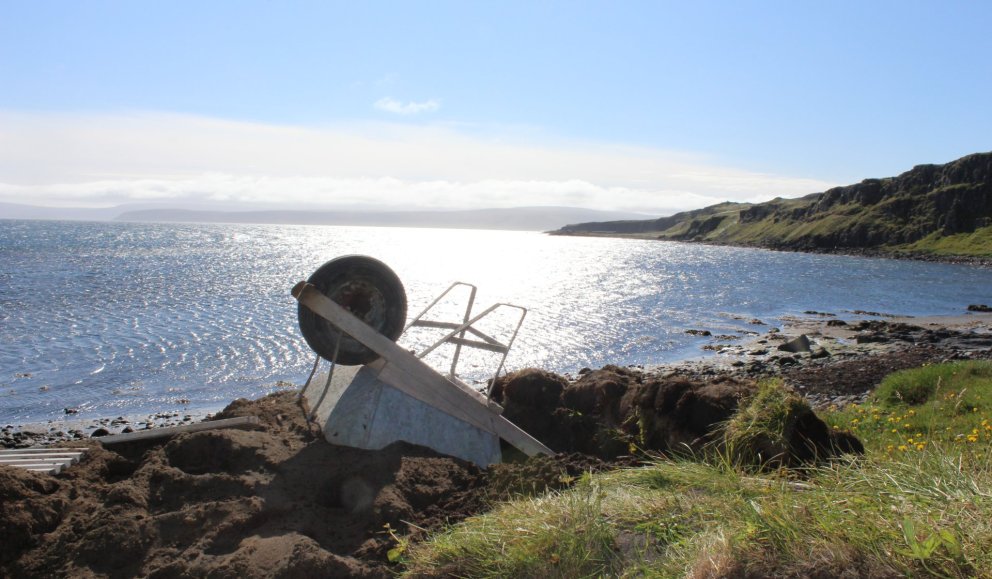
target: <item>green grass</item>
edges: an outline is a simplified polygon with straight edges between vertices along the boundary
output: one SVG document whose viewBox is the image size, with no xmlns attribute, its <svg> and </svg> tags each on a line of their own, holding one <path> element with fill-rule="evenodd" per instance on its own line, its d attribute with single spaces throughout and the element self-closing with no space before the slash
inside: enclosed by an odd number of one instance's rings
<svg viewBox="0 0 992 579">
<path fill-rule="evenodd" d="M 798 415 L 811 410 L 808 402 L 783 387 L 781 380 L 770 380 L 760 383 L 756 394 L 734 414 L 725 429 L 725 439 L 734 446 L 744 444 L 758 436 L 768 436 L 772 442 L 785 443 L 783 436 L 789 427 L 789 421 Z"/>
<path fill-rule="evenodd" d="M 935 233 L 920 240 L 913 244 L 899 246 L 895 249 L 913 252 L 930 253 L 938 255 L 963 256 L 992 256 L 992 226 L 977 229 L 971 233 L 964 233 L 946 236 Z"/>
<path fill-rule="evenodd" d="M 853 571 L 858 576 L 992 577 L 992 428 L 983 432 L 992 403 L 992 364 L 962 363 L 927 367 L 891 376 L 870 403 L 826 413 L 825 420 L 838 427 L 852 428 L 865 442 L 869 454 L 802 471 L 802 476 L 786 470 L 755 475 L 716 454 L 694 460 L 660 460 L 645 467 L 584 476 L 569 490 L 511 501 L 442 532 L 406 550 L 402 570 L 409 575 L 484 577 L 583 577 L 612 576 L 685 577 L 774 576 L 836 576 Z M 762 414 L 753 403 L 750 416 L 737 418 L 742 425 L 774 424 L 787 416 L 779 411 L 790 402 L 765 386 L 764 399 L 777 409 Z M 921 448 L 915 445 L 920 435 L 926 438 Z M 908 405 L 909 396 L 922 402 Z M 913 438 L 912 451 L 904 441 Z"/>
<path fill-rule="evenodd" d="M 884 380 L 865 404 L 851 406 L 826 415 L 825 420 L 834 427 L 849 429 L 866 443 L 868 448 L 891 454 L 923 451 L 935 443 L 951 453 L 959 454 L 966 460 L 976 451 L 981 457 L 992 442 L 992 363 L 985 361 L 973 361 L 934 365 L 894 373 Z"/>
</svg>

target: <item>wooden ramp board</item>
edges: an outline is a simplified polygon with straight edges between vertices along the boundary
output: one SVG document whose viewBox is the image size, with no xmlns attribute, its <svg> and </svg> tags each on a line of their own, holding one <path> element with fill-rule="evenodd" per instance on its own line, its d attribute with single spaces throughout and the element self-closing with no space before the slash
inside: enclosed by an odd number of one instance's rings
<svg viewBox="0 0 992 579">
<path fill-rule="evenodd" d="M 58 474 L 65 468 L 78 462 L 85 455 L 85 449 L 73 448 L 46 448 L 9 449 L 0 450 L 0 464 L 21 468 L 36 472 L 45 472 L 51 474 Z"/>
<path fill-rule="evenodd" d="M 227 419 L 213 420 L 191 424 L 169 427 L 162 427 L 121 434 L 100 437 L 96 439 L 105 445 L 142 440 L 147 440 L 166 437 L 184 433 L 216 429 L 253 427 L 260 422 L 257 416 L 245 416 Z"/>
</svg>

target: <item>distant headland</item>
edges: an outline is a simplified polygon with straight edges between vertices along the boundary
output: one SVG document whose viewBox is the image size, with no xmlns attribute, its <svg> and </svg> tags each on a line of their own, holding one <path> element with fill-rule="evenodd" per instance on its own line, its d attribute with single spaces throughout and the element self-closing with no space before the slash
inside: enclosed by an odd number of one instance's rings
<svg viewBox="0 0 992 579">
<path fill-rule="evenodd" d="M 551 206 L 477 209 L 473 210 L 387 210 L 377 209 L 291 210 L 282 209 L 246 210 L 225 209 L 220 206 L 193 208 L 183 208 L 149 204 L 130 204 L 98 209 L 41 207 L 0 202 L 0 218 L 42 220 L 69 220 L 178 223 L 279 224 L 430 228 L 481 229 L 530 231 L 548 231 L 576 221 L 634 219 L 646 216 L 640 213 Z"/>
<path fill-rule="evenodd" d="M 779 198 L 758 204 L 727 202 L 658 219 L 591 222 L 568 225 L 551 233 L 557 235 L 628 237 L 695 242 L 796 251 L 861 254 L 907 258 L 992 263 L 992 152 L 969 155 L 943 165 L 919 165 L 896 177 L 871 179 L 794 199 Z"/>
</svg>

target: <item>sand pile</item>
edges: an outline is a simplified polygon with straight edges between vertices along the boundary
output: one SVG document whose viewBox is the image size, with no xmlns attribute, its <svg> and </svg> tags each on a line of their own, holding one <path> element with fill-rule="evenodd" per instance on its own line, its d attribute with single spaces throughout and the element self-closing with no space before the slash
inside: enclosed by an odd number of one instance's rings
<svg viewBox="0 0 992 579">
<path fill-rule="evenodd" d="M 236 401 L 217 417 L 257 415 L 262 426 L 257 430 L 215 430 L 182 435 L 167 441 L 119 444 L 105 448 L 95 442 L 88 443 L 87 459 L 56 477 L 0 466 L 0 576 L 223 577 L 388 576 L 391 570 L 385 553 L 396 544 L 386 525 L 399 535 L 420 534 L 489 508 L 489 502 L 516 492 L 540 492 L 589 470 L 602 470 L 605 464 L 587 457 L 567 456 L 492 467 L 485 473 L 470 463 L 438 455 L 430 450 L 398 442 L 378 452 L 331 446 L 307 426 L 293 392 L 284 392 L 255 401 Z"/>
</svg>

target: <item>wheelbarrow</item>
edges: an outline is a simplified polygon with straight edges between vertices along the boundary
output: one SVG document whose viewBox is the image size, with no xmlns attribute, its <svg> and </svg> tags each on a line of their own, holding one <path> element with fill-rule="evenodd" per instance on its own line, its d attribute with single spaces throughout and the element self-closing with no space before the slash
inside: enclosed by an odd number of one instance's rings
<svg viewBox="0 0 992 579">
<path fill-rule="evenodd" d="M 380 449 L 399 440 L 425 446 L 438 452 L 471 461 L 483 467 L 501 461 L 500 438 L 529 456 L 554 452 L 501 415 L 502 408 L 483 393 L 462 382 L 455 374 L 458 353 L 462 347 L 476 347 L 503 354 L 497 377 L 510 347 L 476 329 L 473 324 L 495 308 L 511 304 L 498 304 L 477 316 L 470 316 L 475 294 L 474 286 L 464 318 L 459 322 L 425 321 L 422 314 L 406 325 L 406 293 L 400 280 L 387 265 L 369 256 L 353 255 L 330 260 L 291 290 L 297 300 L 299 327 L 308 345 L 318 354 L 314 367 L 301 395 L 309 407 L 310 416 L 320 426 L 325 438 L 332 443 L 366 449 Z M 414 325 L 447 329 L 447 335 L 420 356 L 434 350 L 443 342 L 456 345 L 455 358 L 448 376 L 436 371 L 415 354 L 395 342 L 406 328 Z M 310 388 L 321 358 L 332 362 L 323 389 Z"/>
</svg>

